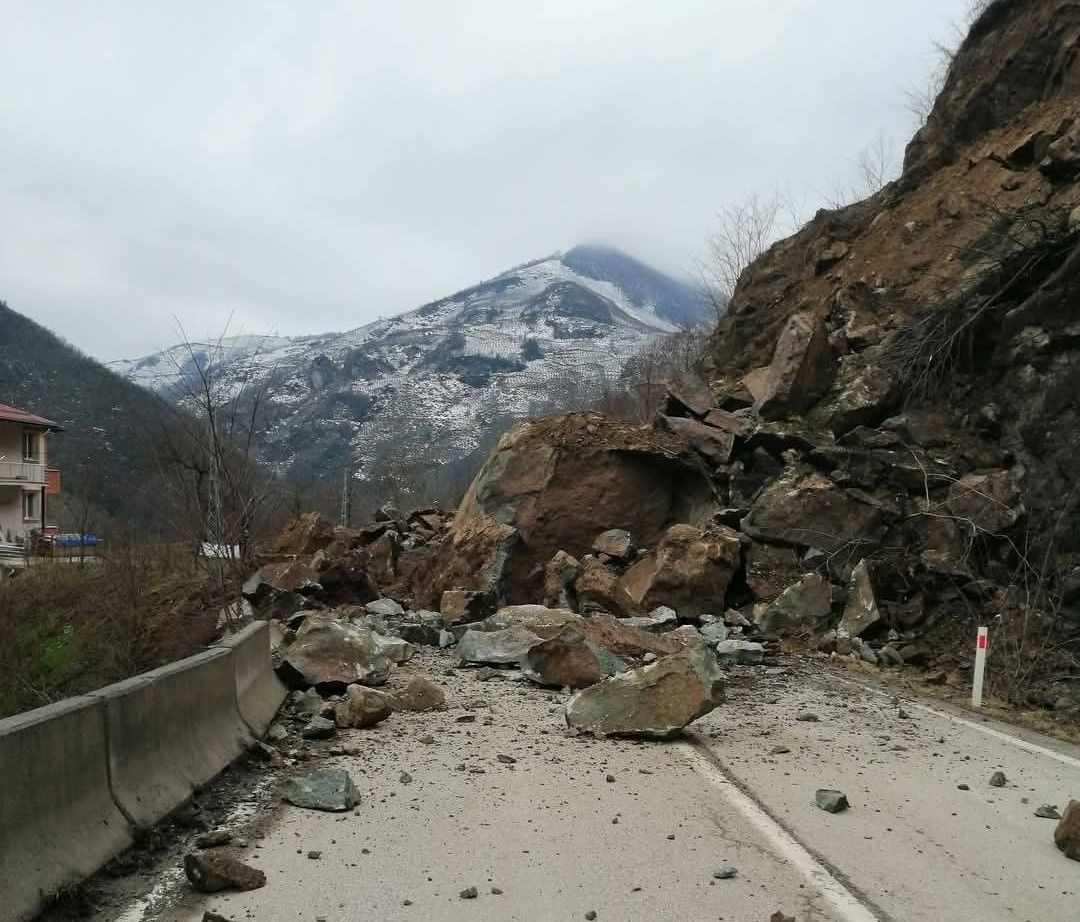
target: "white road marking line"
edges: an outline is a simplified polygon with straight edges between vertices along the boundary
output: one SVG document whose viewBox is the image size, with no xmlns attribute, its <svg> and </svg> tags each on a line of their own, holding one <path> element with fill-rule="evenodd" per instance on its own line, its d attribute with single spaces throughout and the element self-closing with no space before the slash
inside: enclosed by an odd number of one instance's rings
<svg viewBox="0 0 1080 922">
<path fill-rule="evenodd" d="M 720 769 L 688 743 L 679 743 L 692 764 L 751 825 L 761 833 L 777 854 L 798 870 L 811 887 L 817 891 L 843 922 L 879 922 L 878 918 L 798 842 L 747 795 L 728 779 Z"/>
<path fill-rule="evenodd" d="M 1073 757 L 994 729 L 981 724 L 917 702 L 907 698 L 905 705 L 975 730 L 993 738 L 1010 744 L 1034 754 L 1045 756 L 1073 768 L 1080 769 L 1080 759 Z M 856 688 L 883 697 L 895 697 L 895 694 L 866 686 L 856 682 L 851 682 Z"/>
</svg>

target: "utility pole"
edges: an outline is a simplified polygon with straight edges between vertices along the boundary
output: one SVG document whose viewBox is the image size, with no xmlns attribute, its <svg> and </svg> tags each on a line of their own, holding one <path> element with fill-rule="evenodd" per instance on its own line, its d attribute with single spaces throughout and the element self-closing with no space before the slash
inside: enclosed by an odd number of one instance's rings
<svg viewBox="0 0 1080 922">
<path fill-rule="evenodd" d="M 344 527 L 350 527 L 351 523 L 352 503 L 352 485 L 353 473 L 351 460 L 347 464 L 344 471 L 342 490 L 340 524 Z"/>
</svg>

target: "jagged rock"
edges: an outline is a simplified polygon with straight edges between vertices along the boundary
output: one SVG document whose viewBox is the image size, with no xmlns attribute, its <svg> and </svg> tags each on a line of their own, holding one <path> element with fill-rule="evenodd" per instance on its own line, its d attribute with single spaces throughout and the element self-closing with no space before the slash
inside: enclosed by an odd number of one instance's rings
<svg viewBox="0 0 1080 922">
<path fill-rule="evenodd" d="M 890 644 L 887 644 L 878 651 L 878 657 L 881 665 L 891 667 L 899 667 L 904 665 L 904 660 L 897 649 Z"/>
<path fill-rule="evenodd" d="M 483 619 L 488 611 L 483 594 L 475 590 L 459 589 L 445 590 L 441 595 L 440 612 L 446 626 L 475 622 Z"/>
<path fill-rule="evenodd" d="M 323 740 L 332 738 L 336 732 L 336 727 L 335 722 L 321 716 L 314 716 L 303 729 L 301 734 L 304 739 L 315 740 Z"/>
<path fill-rule="evenodd" d="M 849 809 L 849 803 L 844 793 L 836 790 L 820 789 L 816 791 L 815 802 L 818 808 L 830 813 L 839 813 Z"/>
<path fill-rule="evenodd" d="M 396 625 L 396 630 L 401 639 L 414 646 L 439 646 L 440 638 L 442 631 L 442 617 L 436 614 L 437 621 L 410 621 L 402 622 Z"/>
<path fill-rule="evenodd" d="M 815 422 L 819 420 L 837 436 L 863 425 L 875 425 L 890 412 L 894 405 L 895 378 L 863 356 L 846 356 L 842 362 L 839 377 L 833 388 L 832 393 L 815 408 L 811 416 Z"/>
<path fill-rule="evenodd" d="M 521 660 L 522 670 L 526 678 L 541 685 L 556 687 L 584 688 L 593 685 L 606 677 L 623 671 L 627 668 L 625 663 L 607 651 L 585 639 L 584 635 L 576 627 L 568 626 L 556 637 L 540 642 L 529 649 Z"/>
<path fill-rule="evenodd" d="M 313 554 L 318 550 L 328 547 L 335 539 L 333 524 L 318 513 L 304 513 L 286 525 L 276 537 L 271 548 L 273 554 L 296 556 Z"/>
<path fill-rule="evenodd" d="M 360 794 L 348 773 L 340 769 L 321 769 L 303 776 L 286 780 L 282 786 L 282 796 L 291 804 L 303 808 L 332 812 L 341 812 L 351 809 L 360 802 Z"/>
<path fill-rule="evenodd" d="M 980 533 L 1001 534 L 1017 522 L 1025 513 L 1016 480 L 1009 471 L 1000 471 L 987 474 L 966 474 L 949 487 L 947 504 L 949 512 L 954 516 L 965 521 L 961 525 L 968 525 Z"/>
<path fill-rule="evenodd" d="M 213 893 L 228 889 L 234 889 L 247 891 L 263 887 L 267 881 L 264 873 L 238 860 L 217 853 L 187 853 L 184 858 L 184 868 L 187 878 L 196 889 L 208 893 Z"/>
<path fill-rule="evenodd" d="M 714 646 L 719 643 L 728 640 L 730 632 L 728 625 L 721 619 L 710 616 L 703 616 L 698 627 L 699 632 L 706 642 Z"/>
<path fill-rule="evenodd" d="M 589 641 L 619 656 L 637 657 L 646 653 L 667 654 L 677 652 L 689 645 L 691 641 L 678 631 L 671 631 L 657 635 L 626 624 L 629 619 L 618 619 L 608 616 L 595 616 L 578 621 L 577 626 Z M 700 642 L 700 636 L 695 633 L 694 643 Z"/>
<path fill-rule="evenodd" d="M 405 610 L 397 601 L 387 598 L 379 598 L 365 604 L 364 609 L 370 614 L 383 618 L 400 618 L 405 616 Z"/>
<path fill-rule="evenodd" d="M 710 610 L 722 610 L 727 589 L 741 562 L 741 544 L 739 534 L 727 527 L 717 526 L 704 530 L 682 523 L 668 529 L 653 554 L 644 557 L 628 569 L 619 583 L 636 604 L 649 608 L 664 604 L 675 608 L 683 618 L 698 617 Z"/>
<path fill-rule="evenodd" d="M 739 438 L 747 438 L 753 433 L 756 427 L 753 421 L 744 416 L 721 409 L 712 409 L 703 421 L 708 425 L 723 430 Z"/>
<path fill-rule="evenodd" d="M 722 664 L 757 665 L 764 660 L 764 647 L 761 643 L 730 639 L 719 642 L 715 648 L 717 661 Z"/>
<path fill-rule="evenodd" d="M 507 606 L 485 619 L 482 625 L 482 630 L 495 631 L 504 630 L 516 625 L 525 628 L 542 639 L 549 639 L 559 635 L 566 626 L 579 624 L 582 620 L 581 616 L 567 610 L 537 605 L 515 605 Z"/>
<path fill-rule="evenodd" d="M 400 550 L 400 539 L 397 532 L 388 530 L 364 549 L 366 556 L 365 568 L 370 579 L 375 586 L 386 587 L 393 584 L 397 576 L 397 567 Z"/>
<path fill-rule="evenodd" d="M 378 652 L 384 655 L 392 662 L 399 665 L 409 661 L 416 654 L 416 647 L 400 637 L 374 632 L 372 636 Z"/>
<path fill-rule="evenodd" d="M 597 558 L 586 558 L 581 571 L 575 579 L 574 588 L 579 607 L 584 611 L 601 611 L 625 617 L 634 616 L 640 613 L 641 607 L 621 583 L 619 577 Z"/>
<path fill-rule="evenodd" d="M 365 627 L 344 622 L 324 613 L 312 613 L 305 620 L 277 669 L 279 677 L 291 688 L 308 688 L 313 686 L 322 694 L 342 694 L 349 684 L 378 685 L 384 684 L 389 674 L 390 663 L 386 655 L 380 651 L 372 631 Z"/>
<path fill-rule="evenodd" d="M 678 625 L 678 615 L 674 610 L 665 606 L 660 606 L 646 616 L 625 618 L 621 619 L 621 623 L 627 627 L 654 633 L 660 633 Z"/>
<path fill-rule="evenodd" d="M 757 404 L 757 410 L 762 419 L 773 420 L 804 411 L 825 394 L 832 382 L 836 369 L 827 331 L 821 317 L 808 313 L 791 315 L 779 336 L 762 395 Z"/>
<path fill-rule="evenodd" d="M 809 634 L 830 615 L 832 602 L 832 585 L 818 573 L 808 573 L 790 586 L 768 605 L 758 622 L 759 628 L 763 633 L 771 635 Z"/>
<path fill-rule="evenodd" d="M 709 413 L 714 403 L 712 394 L 707 384 L 697 376 L 687 373 L 680 373 L 666 385 L 666 412 L 671 415 L 680 415 L 685 412 L 701 418 Z"/>
<path fill-rule="evenodd" d="M 1004 772 L 999 770 L 993 773 L 989 781 L 989 785 L 993 787 L 1004 787 L 1007 783 L 1007 778 Z"/>
<path fill-rule="evenodd" d="M 881 510 L 856 498 L 822 475 L 816 473 L 804 475 L 790 469 L 783 476 L 767 486 L 754 503 L 750 514 L 743 522 L 743 530 L 753 538 L 771 543 L 822 548 L 830 553 L 849 545 L 854 546 L 873 544 L 879 540 L 882 532 L 883 518 Z"/>
<path fill-rule="evenodd" d="M 376 724 L 390 716 L 393 709 L 390 696 L 383 692 L 357 685 L 350 685 L 346 690 L 345 696 L 334 704 L 335 723 L 340 728 L 365 728 Z"/>
<path fill-rule="evenodd" d="M 630 558 L 633 553 L 632 537 L 630 533 L 623 529 L 610 529 L 597 536 L 592 545 L 592 550 L 598 554 L 603 554 L 616 560 L 622 561 Z"/>
<path fill-rule="evenodd" d="M 686 440 L 692 448 L 717 465 L 726 465 L 731 459 L 734 447 L 734 437 L 731 433 L 705 424 L 695 419 L 680 417 L 661 416 L 658 421 L 661 426 Z"/>
<path fill-rule="evenodd" d="M 561 550 L 554 555 L 545 568 L 543 597 L 545 605 L 553 608 L 570 609 L 577 609 L 577 598 L 574 583 L 580 570 L 580 563 L 578 559 Z"/>
<path fill-rule="evenodd" d="M 496 665 L 515 664 L 519 662 L 528 650 L 543 639 L 520 624 L 514 624 L 502 630 L 487 631 L 467 630 L 458 642 L 456 650 L 462 663 Z"/>
<path fill-rule="evenodd" d="M 883 619 L 877 603 L 868 568 L 865 559 L 859 562 L 853 570 L 849 586 L 846 606 L 839 628 L 851 637 L 860 637 L 869 630 L 882 623 Z"/>
<path fill-rule="evenodd" d="M 712 652 L 703 645 L 668 656 L 654 663 L 610 677 L 575 694 L 566 704 L 566 718 L 569 727 L 581 731 L 609 735 L 667 738 L 675 735 L 690 722 L 714 709 L 723 699 L 722 675 Z"/>
<path fill-rule="evenodd" d="M 279 593 L 296 593 L 302 595 L 318 594 L 322 589 L 318 575 L 307 561 L 298 559 L 294 560 L 266 564 L 257 572 L 262 585 L 253 593 L 257 597 L 266 595 L 266 588 Z"/>
<path fill-rule="evenodd" d="M 1054 841 L 1056 846 L 1069 858 L 1080 861 L 1080 801 L 1070 800 L 1054 833 Z"/>
<path fill-rule="evenodd" d="M 435 710 L 444 706 L 446 699 L 445 691 L 441 687 L 430 680 L 422 677 L 413 677 L 404 690 L 390 695 L 390 703 L 395 710 L 421 711 Z"/>
<path fill-rule="evenodd" d="M 470 486 L 436 559 L 417 587 L 415 598 L 422 605 L 431 591 L 457 587 L 481 589 L 499 599 L 521 600 L 542 598 L 543 567 L 559 549 L 580 558 L 596 533 L 615 527 L 629 530 L 640 547 L 653 545 L 675 515 L 689 522 L 706 515 L 712 496 L 712 487 L 685 441 L 660 429 L 622 424 L 592 412 L 570 414 L 517 424 L 503 436 Z"/>
</svg>

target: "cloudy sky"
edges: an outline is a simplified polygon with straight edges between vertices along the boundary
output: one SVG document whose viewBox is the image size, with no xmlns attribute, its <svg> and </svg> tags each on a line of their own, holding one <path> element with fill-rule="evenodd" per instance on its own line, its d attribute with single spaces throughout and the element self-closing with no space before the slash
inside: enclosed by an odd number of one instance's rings
<svg viewBox="0 0 1080 922">
<path fill-rule="evenodd" d="M 689 272 L 722 204 L 780 185 L 794 189 L 809 207 L 854 177 L 857 154 L 880 136 L 893 139 L 898 158 L 912 128 L 904 91 L 926 83 L 934 40 L 951 40 L 968 0 L 442 0 L 147 3 L 143 0 L 0 0 L 0 126 L 0 298 L 101 360 L 139 356 L 175 341 L 174 316 L 194 338 L 218 333 L 231 315 L 231 332 L 313 333 L 347 328 L 416 306 L 524 261 L 586 240 L 611 243 L 672 273 Z"/>
</svg>

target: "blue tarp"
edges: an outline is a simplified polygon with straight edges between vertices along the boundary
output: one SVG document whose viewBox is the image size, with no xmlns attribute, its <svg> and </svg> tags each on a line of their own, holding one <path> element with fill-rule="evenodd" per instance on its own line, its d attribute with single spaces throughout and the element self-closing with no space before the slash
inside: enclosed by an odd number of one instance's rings
<svg viewBox="0 0 1080 922">
<path fill-rule="evenodd" d="M 93 534 L 64 534 L 53 537 L 54 543 L 59 546 L 64 547 L 95 546 L 99 543 L 99 539 Z"/>
</svg>

